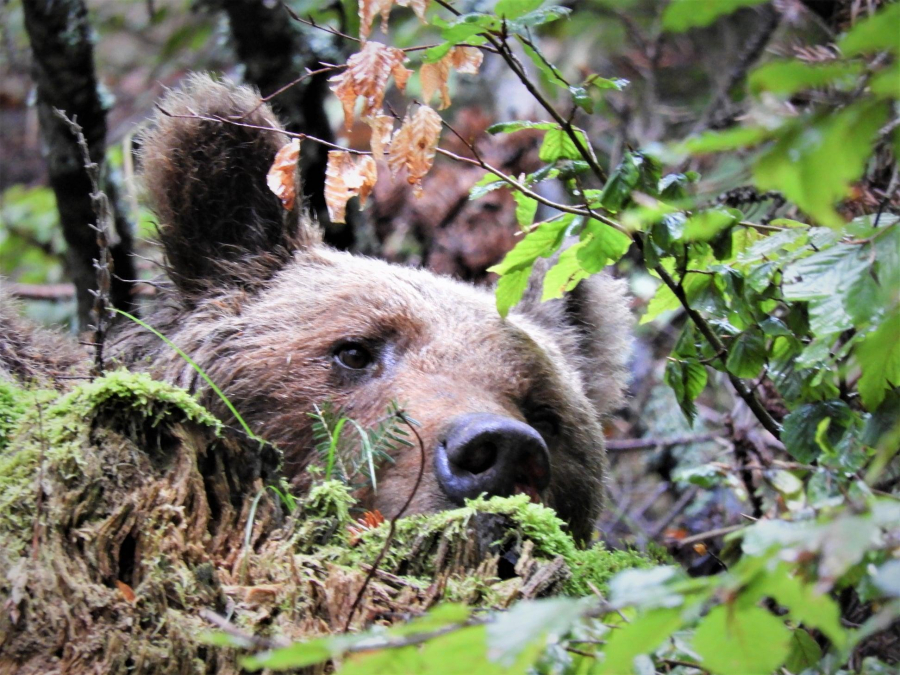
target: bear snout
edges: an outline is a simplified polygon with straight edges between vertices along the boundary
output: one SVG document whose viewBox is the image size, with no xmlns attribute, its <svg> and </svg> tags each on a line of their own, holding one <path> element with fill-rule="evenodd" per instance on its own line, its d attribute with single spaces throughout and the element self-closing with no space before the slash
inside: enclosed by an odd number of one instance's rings
<svg viewBox="0 0 900 675">
<path fill-rule="evenodd" d="M 489 496 L 508 496 L 519 493 L 528 494 L 533 501 L 540 502 L 550 482 L 550 461 L 547 446 L 540 434 L 531 426 L 509 417 L 485 413 L 462 414 L 451 420 L 439 441 L 434 453 L 435 473 L 441 489 L 455 503 L 460 504 L 483 493 Z"/>
</svg>

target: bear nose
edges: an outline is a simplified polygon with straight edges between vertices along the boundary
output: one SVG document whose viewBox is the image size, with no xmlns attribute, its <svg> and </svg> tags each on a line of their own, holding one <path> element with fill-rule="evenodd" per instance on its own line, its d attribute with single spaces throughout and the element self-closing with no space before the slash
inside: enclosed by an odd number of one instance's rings
<svg viewBox="0 0 900 675">
<path fill-rule="evenodd" d="M 486 413 L 462 414 L 452 420 L 435 453 L 435 469 L 439 483 L 446 494 L 456 503 L 462 504 L 464 499 L 476 497 L 485 492 L 489 496 L 507 496 L 521 492 L 529 494 L 533 501 L 540 501 L 540 494 L 550 483 L 549 453 L 541 435 L 531 426 L 511 418 Z"/>
</svg>

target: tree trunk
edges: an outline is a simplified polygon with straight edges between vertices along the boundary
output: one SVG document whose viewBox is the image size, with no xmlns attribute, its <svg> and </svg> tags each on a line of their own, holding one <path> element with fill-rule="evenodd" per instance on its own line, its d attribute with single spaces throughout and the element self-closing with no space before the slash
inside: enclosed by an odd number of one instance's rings
<svg viewBox="0 0 900 675">
<path fill-rule="evenodd" d="M 97 221 L 90 198 L 91 186 L 76 139 L 67 126 L 54 112 L 56 108 L 82 125 L 92 160 L 102 165 L 106 149 L 106 112 L 95 73 L 92 44 L 86 8 L 82 0 L 23 0 L 25 24 L 33 54 L 32 74 L 37 88 L 37 105 L 41 136 L 49 172 L 50 183 L 55 194 L 63 233 L 68 246 L 67 268 L 76 288 L 79 327 L 83 330 L 90 324 L 94 299 L 90 291 L 97 287 L 94 261 L 100 257 L 96 234 L 91 225 Z M 133 240 L 131 224 L 117 205 L 117 190 L 112 180 L 106 179 L 104 187 L 115 213 L 115 233 L 110 233 L 111 252 L 115 267 L 109 299 L 114 306 L 133 312 L 134 302 L 131 292 L 136 273 L 132 256 Z"/>
</svg>

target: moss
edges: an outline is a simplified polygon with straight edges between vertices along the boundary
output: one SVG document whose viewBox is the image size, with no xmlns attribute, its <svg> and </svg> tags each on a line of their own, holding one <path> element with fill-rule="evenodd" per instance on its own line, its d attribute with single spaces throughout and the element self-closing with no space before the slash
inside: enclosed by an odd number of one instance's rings
<svg viewBox="0 0 900 675">
<path fill-rule="evenodd" d="M 391 570 L 414 570 L 416 575 L 428 577 L 436 574 L 434 555 L 420 559 L 420 552 L 433 553 L 433 549 L 422 544 L 430 539 L 460 540 L 468 536 L 468 524 L 479 514 L 491 514 L 508 518 L 515 534 L 532 542 L 534 547 L 530 555 L 539 560 L 549 561 L 561 556 L 565 561 L 571 575 L 563 584 L 563 592 L 577 596 L 593 594 L 592 586 L 605 592 L 609 579 L 625 568 L 653 566 L 654 561 L 645 555 L 631 550 L 609 550 L 601 542 L 582 550 L 565 530 L 565 524 L 552 509 L 531 502 L 526 494 L 510 497 L 498 497 L 469 500 L 463 508 L 431 514 L 409 516 L 397 522 L 393 541 L 382 562 L 382 567 Z M 384 545 L 388 530 L 388 522 L 364 532 L 357 547 L 347 549 L 345 555 L 337 557 L 339 562 L 351 566 L 368 563 L 376 557 Z M 487 582 L 476 575 L 465 579 L 457 579 L 448 584 L 447 595 L 452 599 L 471 598 L 478 589 L 474 587 Z M 491 593 L 479 593 L 487 601 L 499 589 L 493 588 L 494 578 Z"/>
<path fill-rule="evenodd" d="M 0 379 L 0 453 L 6 448 L 13 431 L 16 427 L 19 419 L 27 410 L 26 393 L 22 390 L 8 382 Z"/>
<path fill-rule="evenodd" d="M 133 413 L 153 427 L 165 418 L 173 416 L 191 420 L 212 427 L 218 433 L 222 425 L 185 390 L 152 379 L 147 374 L 118 370 L 77 387 L 63 397 L 49 390 L 24 390 L 0 383 L 0 519 L 0 543 L 18 553 L 29 536 L 33 524 L 37 477 L 42 465 L 64 486 L 71 487 L 84 480 L 87 474 L 101 474 L 106 467 L 98 465 L 99 458 L 83 451 L 91 446 L 88 436 L 95 418 L 104 413 L 132 419 Z M 11 429 L 8 436 L 4 436 L 4 429 Z"/>
</svg>

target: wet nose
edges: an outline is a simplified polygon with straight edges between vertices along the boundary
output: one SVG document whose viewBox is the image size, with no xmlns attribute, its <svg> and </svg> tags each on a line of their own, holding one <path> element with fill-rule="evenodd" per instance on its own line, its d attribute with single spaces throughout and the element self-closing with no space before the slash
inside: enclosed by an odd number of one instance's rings
<svg viewBox="0 0 900 675">
<path fill-rule="evenodd" d="M 504 416 L 482 413 L 460 415 L 452 420 L 435 453 L 435 472 L 443 491 L 455 502 L 460 504 L 485 492 L 489 496 L 507 496 L 520 492 L 528 494 L 537 502 L 541 493 L 550 483 L 549 455 L 545 442 L 537 431 L 525 423 Z"/>
</svg>

